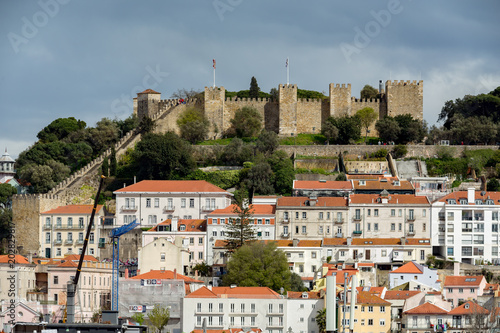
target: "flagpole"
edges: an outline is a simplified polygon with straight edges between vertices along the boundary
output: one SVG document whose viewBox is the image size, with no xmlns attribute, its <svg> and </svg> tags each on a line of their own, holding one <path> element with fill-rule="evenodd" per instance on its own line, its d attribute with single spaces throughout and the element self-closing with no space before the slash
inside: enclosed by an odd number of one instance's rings
<svg viewBox="0 0 500 333">
<path fill-rule="evenodd" d="M 289 59 L 287 56 L 286 68 L 287 66 L 287 85 L 289 85 Z"/>
<path fill-rule="evenodd" d="M 213 88 L 215 88 L 215 76 L 216 64 L 215 59 L 213 59 Z"/>
</svg>

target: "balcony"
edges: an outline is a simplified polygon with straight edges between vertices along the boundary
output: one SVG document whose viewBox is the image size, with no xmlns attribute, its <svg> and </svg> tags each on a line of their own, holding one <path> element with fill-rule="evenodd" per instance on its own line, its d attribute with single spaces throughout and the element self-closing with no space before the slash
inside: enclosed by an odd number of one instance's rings
<svg viewBox="0 0 500 333">
<path fill-rule="evenodd" d="M 73 240 L 72 240 L 66 239 L 68 240 L 65 240 L 64 244 L 67 245 L 72 245 L 73 244 Z"/>
<path fill-rule="evenodd" d="M 353 234 L 356 235 L 361 235 L 362 233 L 362 231 L 360 230 L 357 230 L 353 231 Z"/>
<path fill-rule="evenodd" d="M 84 241 L 83 239 L 79 239 L 76 241 L 76 245 L 81 245 L 85 242 Z"/>
<path fill-rule="evenodd" d="M 62 240 L 61 239 L 57 239 L 53 241 L 54 245 L 61 245 L 62 244 Z"/>
<path fill-rule="evenodd" d="M 438 230 L 440 232 L 445 232 L 446 230 L 447 229 L 443 227 L 439 227 Z"/>
<path fill-rule="evenodd" d="M 121 208 L 122 211 L 137 211 L 138 207 L 136 206 L 127 206 L 123 205 Z"/>
<path fill-rule="evenodd" d="M 98 244 L 98 248 L 104 248 L 105 246 L 105 242 L 103 242 L 99 241 Z"/>
<path fill-rule="evenodd" d="M 340 224 L 344 223 L 344 219 L 334 219 L 333 223 L 334 222 L 336 224 Z"/>
<path fill-rule="evenodd" d="M 211 212 L 218 209 L 218 207 L 210 206 L 203 206 L 202 208 L 202 212 Z"/>
<path fill-rule="evenodd" d="M 353 219 L 353 221 L 361 221 L 361 216 L 354 216 Z"/>
<path fill-rule="evenodd" d="M 337 238 L 342 238 L 343 237 L 343 233 L 336 233 L 335 236 Z"/>
<path fill-rule="evenodd" d="M 281 235 L 281 238 L 289 238 L 289 233 L 281 233 L 280 237 Z"/>
<path fill-rule="evenodd" d="M 52 227 L 52 225 L 50 224 L 44 224 L 43 226 L 43 230 L 50 230 Z"/>
<path fill-rule="evenodd" d="M 414 236 L 415 235 L 415 231 L 408 231 L 407 234 L 409 236 Z"/>
<path fill-rule="evenodd" d="M 285 219 L 281 220 L 281 223 L 284 224 L 289 224 L 290 222 L 290 220 L 288 219 Z"/>
<path fill-rule="evenodd" d="M 412 222 L 410 221 L 415 221 L 415 216 L 408 216 L 407 219 L 407 221 Z"/>
<path fill-rule="evenodd" d="M 175 211 L 175 206 L 166 206 L 163 208 L 164 212 L 171 212 Z"/>
</svg>

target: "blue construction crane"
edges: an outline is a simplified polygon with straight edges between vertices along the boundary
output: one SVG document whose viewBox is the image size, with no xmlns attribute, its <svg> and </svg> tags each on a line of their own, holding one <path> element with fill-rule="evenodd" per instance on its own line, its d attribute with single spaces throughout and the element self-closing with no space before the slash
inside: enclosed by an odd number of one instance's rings
<svg viewBox="0 0 500 333">
<path fill-rule="evenodd" d="M 111 310 L 118 311 L 119 284 L 119 240 L 122 235 L 130 231 L 140 224 L 135 220 L 129 224 L 116 228 L 112 229 L 109 236 L 112 240 L 113 252 L 112 277 L 112 303 Z"/>
</svg>

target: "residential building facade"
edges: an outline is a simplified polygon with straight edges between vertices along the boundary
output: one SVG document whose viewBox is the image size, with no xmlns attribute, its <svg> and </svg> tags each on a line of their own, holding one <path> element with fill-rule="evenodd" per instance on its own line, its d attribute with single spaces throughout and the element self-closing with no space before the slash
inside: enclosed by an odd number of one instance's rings
<svg viewBox="0 0 500 333">
<path fill-rule="evenodd" d="M 431 269 L 424 265 L 419 264 L 415 262 L 411 261 L 396 269 L 390 272 L 389 275 L 390 289 L 394 288 L 403 284 L 408 283 L 411 281 L 416 281 L 419 283 L 430 287 L 437 291 L 441 290 L 441 286 L 437 272 L 437 269 Z"/>
</svg>

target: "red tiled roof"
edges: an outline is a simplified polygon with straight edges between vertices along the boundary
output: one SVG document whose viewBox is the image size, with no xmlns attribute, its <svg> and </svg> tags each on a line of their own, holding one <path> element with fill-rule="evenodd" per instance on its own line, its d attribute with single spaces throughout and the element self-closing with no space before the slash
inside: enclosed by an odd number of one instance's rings
<svg viewBox="0 0 500 333">
<path fill-rule="evenodd" d="M 351 243 L 353 246 L 372 245 L 401 245 L 401 238 L 354 238 Z M 340 246 L 347 245 L 347 241 L 346 238 L 324 238 L 322 243 L 326 246 Z M 409 239 L 409 237 L 404 245 L 415 245 L 430 246 L 430 239 L 416 238 L 418 239 Z"/>
<path fill-rule="evenodd" d="M 484 278 L 484 276 L 445 276 L 444 287 L 461 286 L 479 286 Z"/>
<path fill-rule="evenodd" d="M 419 266 L 421 266 L 413 262 L 409 262 L 404 265 L 390 272 L 390 274 L 422 274 L 423 272 Z"/>
<path fill-rule="evenodd" d="M 79 261 L 80 259 L 80 255 L 75 254 L 71 254 L 64 257 L 64 260 Z M 91 255 L 84 255 L 84 261 L 98 262 L 97 258 Z"/>
<path fill-rule="evenodd" d="M 250 205 L 250 208 L 252 212 L 252 215 L 274 215 L 275 213 L 275 207 L 277 206 L 273 205 L 260 204 L 258 205 Z M 239 207 L 235 204 L 233 204 L 223 209 L 218 209 L 213 211 L 209 214 L 208 215 L 209 217 L 215 215 L 237 215 L 236 211 L 235 210 L 239 211 Z"/>
<path fill-rule="evenodd" d="M 500 205 L 500 192 L 491 192 L 487 191 L 483 192 L 486 194 L 482 195 L 481 196 L 482 191 L 475 191 L 474 198 L 476 200 L 480 200 L 484 201 L 489 198 L 489 199 L 493 200 L 494 205 Z M 448 199 L 455 199 L 458 205 L 460 199 L 468 199 L 468 192 L 466 191 L 457 191 L 449 194 L 436 201 L 439 202 L 447 202 Z M 467 203 L 470 205 L 475 205 L 475 201 L 471 203 Z"/>
<path fill-rule="evenodd" d="M 411 309 L 404 312 L 406 314 L 446 314 L 449 312 L 444 309 L 433 304 L 428 302 Z"/>
<path fill-rule="evenodd" d="M 30 264 L 30 263 L 27 258 L 21 255 L 15 255 L 13 260 L 14 264 Z M 0 255 L 0 263 L 11 263 L 9 256 L 10 255 Z"/>
<path fill-rule="evenodd" d="M 458 315 L 477 314 L 489 314 L 489 311 L 474 302 L 470 301 L 467 302 L 455 308 L 448 312 L 449 315 Z"/>
<path fill-rule="evenodd" d="M 288 291 L 287 293 L 287 297 L 290 299 L 302 299 L 304 298 L 303 295 L 305 293 L 307 294 L 307 298 L 312 299 L 321 299 L 320 292 L 298 292 Z"/>
<path fill-rule="evenodd" d="M 61 263 L 56 266 L 58 267 L 71 267 L 73 268 L 78 267 L 78 264 L 71 260 L 67 260 L 63 262 L 61 262 Z"/>
<path fill-rule="evenodd" d="M 321 189 L 342 190 L 351 190 L 353 189 L 351 181 L 312 181 L 298 180 L 293 181 L 293 189 Z"/>
<path fill-rule="evenodd" d="M 203 281 L 197 280 L 194 279 L 183 275 L 178 273 L 176 273 L 176 278 L 173 271 L 167 270 L 163 271 L 159 270 L 150 270 L 152 271 L 148 272 L 132 277 L 131 279 L 150 279 L 171 280 L 175 278 L 179 280 L 184 280 L 185 283 L 203 283 Z"/>
<path fill-rule="evenodd" d="M 311 200 L 307 197 L 283 197 L 279 198 L 278 197 L 277 206 L 280 207 L 290 206 L 297 207 L 340 207 L 347 207 L 347 198 L 341 197 L 319 197 L 313 201 L 315 201 L 315 205 L 313 206 L 307 203 Z"/>
<path fill-rule="evenodd" d="M 226 246 L 227 242 L 226 240 L 217 239 L 215 242 L 214 247 L 215 248 L 221 248 Z"/>
<path fill-rule="evenodd" d="M 160 93 L 155 91 L 151 89 L 147 89 L 142 92 L 137 93 L 137 95 L 142 94 L 160 94 Z"/>
<path fill-rule="evenodd" d="M 186 226 L 185 232 L 193 232 L 206 231 L 206 220 L 204 219 L 179 219 L 177 223 L 178 228 L 182 225 Z M 157 227 L 161 225 L 166 225 L 170 226 L 171 224 L 171 219 L 166 219 L 168 220 L 163 221 L 147 231 L 148 232 L 155 232 L 157 231 Z"/>
<path fill-rule="evenodd" d="M 344 274 L 347 273 L 349 279 L 352 275 L 358 274 L 356 273 L 360 272 L 356 269 L 347 269 L 339 270 L 335 268 L 331 269 L 329 268 L 326 274 L 326 276 L 330 276 L 334 274 L 332 273 L 336 273 L 336 284 L 342 284 L 342 286 L 345 282 L 345 278 Z"/>
<path fill-rule="evenodd" d="M 418 291 L 412 290 L 414 291 L 407 290 L 409 291 L 401 290 L 387 290 L 385 294 L 384 299 L 389 299 L 393 300 L 402 299 L 407 299 L 412 297 L 420 293 L 422 291 Z"/>
<path fill-rule="evenodd" d="M 265 299 L 274 298 L 278 299 L 282 296 L 267 287 L 212 287 L 212 290 L 210 290 L 206 287 L 202 287 L 185 297 L 194 298 L 213 298 L 217 297 L 232 298 L 267 298 Z"/>
<path fill-rule="evenodd" d="M 116 191 L 113 193 L 145 192 L 168 193 L 192 193 L 205 192 L 212 193 L 217 192 L 230 194 L 230 193 L 204 180 L 144 180 Z"/>
<path fill-rule="evenodd" d="M 89 215 L 92 213 L 93 205 L 68 205 L 64 206 L 60 206 L 54 209 L 46 211 L 41 213 L 43 215 L 56 215 L 60 214 L 83 215 Z M 102 210 L 103 206 L 104 205 L 97 205 L 96 209 L 96 213 L 98 213 Z"/>
<path fill-rule="evenodd" d="M 297 242 L 297 247 L 321 247 L 322 240 L 299 240 L 298 244 Z M 272 242 L 276 242 L 278 247 L 293 247 L 293 241 L 291 240 L 266 240 L 262 242 L 266 242 L 264 243 Z"/>
<path fill-rule="evenodd" d="M 378 204 L 378 198 L 388 198 L 388 204 L 414 204 L 429 205 L 430 203 L 426 196 L 417 196 L 413 194 L 391 194 L 388 196 L 382 196 L 379 194 L 350 194 L 351 204 Z"/>
<path fill-rule="evenodd" d="M 394 180 L 388 179 L 385 181 L 375 181 L 377 180 L 369 181 L 365 181 L 365 185 L 359 185 L 359 180 L 352 180 L 354 189 L 359 190 L 375 190 L 380 189 L 380 190 L 384 189 L 391 190 L 413 190 L 414 188 L 412 184 L 408 181 L 404 180 L 399 181 L 400 185 L 394 185 Z"/>
<path fill-rule="evenodd" d="M 391 303 L 381 298 L 370 291 L 361 291 L 357 293 L 356 298 L 356 304 L 367 304 L 386 305 L 391 305 Z M 350 297 L 348 297 L 348 302 L 350 302 Z"/>
</svg>

